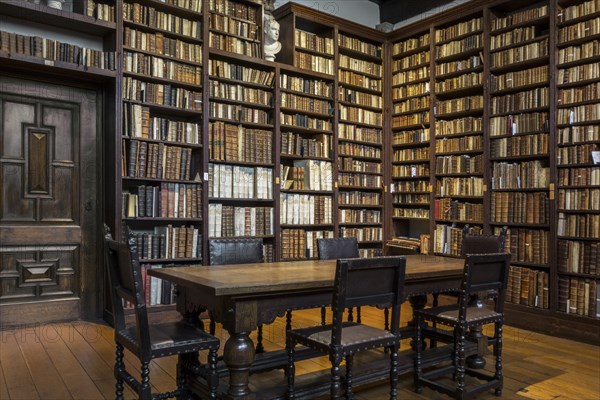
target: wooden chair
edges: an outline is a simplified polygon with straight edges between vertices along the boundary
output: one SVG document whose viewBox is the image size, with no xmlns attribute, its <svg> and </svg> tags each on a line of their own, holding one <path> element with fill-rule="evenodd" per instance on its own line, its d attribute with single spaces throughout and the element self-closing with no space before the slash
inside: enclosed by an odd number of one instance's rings
<svg viewBox="0 0 600 400">
<path fill-rule="evenodd" d="M 347 238 L 322 238 L 317 240 L 317 244 L 319 257 L 320 260 L 329 260 L 345 258 L 359 258 L 358 240 L 354 237 L 349 237 Z M 326 307 L 321 307 L 321 321 L 322 325 L 326 325 Z M 348 320 L 353 322 L 353 312 L 352 308 L 348 308 Z M 361 311 L 359 306 L 357 309 L 357 322 L 361 323 Z"/>
<path fill-rule="evenodd" d="M 507 230 L 508 230 L 507 226 L 503 226 L 499 235 L 474 235 L 469 233 L 469 225 L 465 225 L 462 232 L 462 239 L 461 254 L 463 258 L 468 254 L 486 254 L 504 252 Z"/>
<path fill-rule="evenodd" d="M 340 364 L 345 357 L 346 362 L 345 388 L 346 396 L 351 399 L 353 357 L 358 352 L 383 347 L 390 350 L 390 399 L 396 399 L 397 395 L 396 385 L 398 376 L 397 361 L 400 342 L 400 306 L 403 300 L 403 294 L 406 260 L 403 256 L 363 259 L 339 259 L 337 262 L 332 303 L 333 323 L 328 325 L 292 330 L 288 331 L 286 337 L 286 347 L 289 363 L 286 371 L 288 378 L 288 398 L 294 398 L 295 364 L 295 345 L 300 344 L 328 355 L 332 363 L 331 374 L 331 398 L 339 399 L 341 387 Z M 388 304 L 392 306 L 392 325 L 390 331 L 380 329 L 353 322 L 342 322 L 344 308 L 373 304 Z"/>
<path fill-rule="evenodd" d="M 109 231 L 105 232 L 105 259 L 111 291 L 116 347 L 116 359 L 114 371 L 116 382 L 116 399 L 123 399 L 124 382 L 138 394 L 140 399 L 162 399 L 170 397 L 186 398 L 189 373 L 199 374 L 206 382 L 209 389 L 211 399 L 216 399 L 218 382 L 217 363 L 217 351 L 220 344 L 219 340 L 195 326 L 189 325 L 184 322 L 153 324 L 149 324 L 142 282 L 142 274 L 135 240 L 127 228 L 126 237 L 128 243 L 121 243 L 113 240 Z M 154 359 L 178 354 L 177 375 L 177 387 L 175 391 L 159 394 L 151 394 L 149 363 Z M 141 361 L 141 383 L 126 370 L 123 362 L 125 347 Z M 132 305 L 135 316 L 134 326 L 126 326 L 124 305 L 125 301 Z M 208 365 L 202 367 L 197 359 L 199 350 L 209 350 Z"/>
<path fill-rule="evenodd" d="M 478 255 L 470 254 L 466 256 L 464 273 L 459 303 L 415 311 L 416 342 L 421 343 L 423 326 L 427 321 L 452 327 L 454 334 L 454 346 L 449 365 L 426 372 L 422 370 L 423 346 L 416 345 L 415 371 L 415 385 L 417 393 L 421 393 L 423 386 L 429 387 L 458 399 L 470 398 L 473 394 L 494 388 L 497 396 L 501 395 L 503 381 L 502 374 L 502 361 L 501 354 L 504 298 L 507 282 L 510 254 L 504 253 Z M 466 358 L 465 345 L 467 340 L 467 330 L 493 323 L 494 325 L 494 336 L 488 339 L 493 345 L 493 353 L 495 357 L 495 373 L 491 375 L 466 367 Z M 495 300 L 493 310 L 485 307 L 469 306 L 470 297 L 480 291 L 495 291 Z M 446 374 L 450 374 L 457 384 L 453 387 L 441 383 L 435 380 Z M 465 387 L 465 375 L 469 375 L 485 382 L 469 388 Z"/>
<path fill-rule="evenodd" d="M 232 264 L 251 264 L 263 262 L 263 240 L 260 238 L 220 238 L 218 239 L 209 239 L 208 243 L 209 247 L 209 265 L 214 266 Z M 263 340 L 263 329 L 261 324 L 258 328 L 257 336 L 256 353 L 264 352 Z M 211 314 L 209 329 L 211 334 L 215 335 L 216 324 Z"/>
</svg>

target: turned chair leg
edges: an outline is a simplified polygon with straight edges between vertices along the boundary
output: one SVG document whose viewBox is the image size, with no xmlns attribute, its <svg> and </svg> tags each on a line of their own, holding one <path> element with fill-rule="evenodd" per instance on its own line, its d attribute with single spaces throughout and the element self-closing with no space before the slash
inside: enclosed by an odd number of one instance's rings
<svg viewBox="0 0 600 400">
<path fill-rule="evenodd" d="M 216 349 L 209 351 L 208 359 L 209 371 L 207 381 L 209 382 L 210 394 L 210 400 L 217 400 L 217 393 L 219 382 L 219 375 L 217 369 L 217 362 L 218 358 Z"/>
<path fill-rule="evenodd" d="M 336 354 L 330 354 L 330 360 L 332 365 L 331 370 L 331 384 L 330 391 L 331 399 L 340 399 L 341 379 L 341 373 L 340 368 L 341 358 L 342 358 L 338 351 Z"/>
<path fill-rule="evenodd" d="M 416 393 L 421 393 L 423 388 L 419 381 L 422 377 L 422 355 L 421 353 L 423 349 L 420 344 L 422 340 L 422 333 L 421 318 L 417 315 L 415 318 L 415 327 L 416 331 L 415 336 L 415 341 L 416 345 L 415 347 L 416 353 L 414 363 L 414 370 L 415 368 L 414 377 L 414 381 L 415 389 Z"/>
<path fill-rule="evenodd" d="M 263 325 L 259 325 L 257 331 L 257 336 L 256 353 L 263 353 L 265 350 L 263 344 Z"/>
<path fill-rule="evenodd" d="M 355 358 L 351 355 L 347 355 L 346 358 L 346 372 L 345 387 L 346 399 L 350 400 L 353 398 L 352 387 L 352 378 L 353 358 Z"/>
<path fill-rule="evenodd" d="M 499 382 L 500 386 L 495 389 L 495 396 L 501 396 L 502 392 L 503 381 L 502 366 L 502 328 L 502 322 L 495 322 L 495 335 L 496 341 L 493 349 L 496 360 L 495 367 L 495 377 Z"/>
<path fill-rule="evenodd" d="M 123 400 L 124 381 L 123 381 L 121 373 L 125 368 L 123 360 L 124 358 L 124 347 L 120 344 L 116 344 L 116 353 L 115 372 L 114 370 L 116 380 L 115 391 L 115 398 L 118 400 Z"/>
<path fill-rule="evenodd" d="M 326 307 L 321 307 L 321 325 L 325 325 L 326 323 Z"/>
<path fill-rule="evenodd" d="M 295 348 L 294 350 L 295 345 L 294 341 L 288 338 L 286 345 L 288 360 L 286 371 L 288 387 L 287 390 L 287 399 L 294 399 L 295 397 L 294 389 L 295 379 L 295 358 L 294 360 Z"/>
<path fill-rule="evenodd" d="M 397 400 L 397 393 L 398 371 L 398 346 L 390 346 L 390 360 L 391 364 L 390 371 L 390 400 Z"/>
<path fill-rule="evenodd" d="M 149 366 L 150 362 L 146 361 L 147 362 L 142 362 L 141 367 L 141 375 L 140 398 L 143 400 L 151 400 L 152 396 L 151 394 L 150 377 L 150 370 Z"/>
</svg>

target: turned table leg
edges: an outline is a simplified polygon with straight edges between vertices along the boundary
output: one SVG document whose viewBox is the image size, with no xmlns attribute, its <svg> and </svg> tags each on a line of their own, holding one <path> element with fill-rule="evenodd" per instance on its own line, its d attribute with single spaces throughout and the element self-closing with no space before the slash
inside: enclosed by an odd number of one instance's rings
<svg viewBox="0 0 600 400">
<path fill-rule="evenodd" d="M 229 386 L 226 398 L 235 399 L 253 399 L 256 397 L 251 392 L 249 386 L 249 377 L 250 367 L 254 361 L 255 353 L 254 345 L 249 336 L 249 332 L 230 333 L 230 337 L 225 344 L 223 359 L 229 371 Z"/>
</svg>

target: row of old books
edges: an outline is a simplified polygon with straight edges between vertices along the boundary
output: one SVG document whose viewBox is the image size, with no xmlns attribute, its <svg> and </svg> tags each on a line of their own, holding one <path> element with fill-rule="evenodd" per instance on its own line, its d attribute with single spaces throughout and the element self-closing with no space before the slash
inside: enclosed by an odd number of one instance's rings
<svg viewBox="0 0 600 400">
<path fill-rule="evenodd" d="M 558 40 L 559 44 L 568 42 L 587 37 L 594 36 L 600 34 L 600 17 L 580 22 L 579 23 L 563 27 L 559 29 Z"/>
<path fill-rule="evenodd" d="M 600 150 L 600 146 L 597 144 L 581 144 L 577 146 L 562 147 L 558 147 L 556 156 L 558 165 L 581 164 L 598 164 L 594 159 L 594 154 Z"/>
<path fill-rule="evenodd" d="M 330 132 L 333 128 L 332 122 L 328 119 L 314 118 L 307 115 L 297 114 L 292 115 L 281 112 L 280 115 L 280 121 L 282 126 L 294 126 L 303 128 Z"/>
<path fill-rule="evenodd" d="M 394 237 L 386 242 L 386 246 L 391 248 L 398 249 L 402 252 L 413 253 L 418 253 L 421 248 L 421 243 L 420 239 L 407 237 L 404 237 Z M 390 251 L 394 254 L 394 249 Z"/>
<path fill-rule="evenodd" d="M 320 238 L 333 238 L 333 231 L 307 231 L 303 229 L 282 229 L 281 234 L 281 238 L 282 242 L 281 247 L 281 256 L 283 260 L 287 260 L 313 258 L 318 258 L 317 241 Z"/>
<path fill-rule="evenodd" d="M 285 181 L 292 179 L 300 182 L 295 189 L 319 191 L 329 191 L 333 190 L 333 169 L 331 162 L 315 160 L 295 160 L 292 165 L 297 171 L 302 169 L 302 173 L 297 172 L 290 174 L 292 171 L 292 167 L 288 166 L 282 166 L 281 171 L 281 181 L 283 186 Z M 298 179 L 294 179 L 294 177 L 299 175 L 302 175 L 303 180 Z"/>
<path fill-rule="evenodd" d="M 211 13 L 209 20 L 209 25 L 210 29 L 221 31 L 251 40 L 259 40 L 259 29 L 256 23 L 241 21 L 237 19 L 215 13 Z"/>
<path fill-rule="evenodd" d="M 338 181 L 340 186 L 345 187 L 356 187 L 371 188 L 375 188 L 380 189 L 383 185 L 383 177 L 380 175 L 375 175 L 359 174 L 342 172 L 338 173 Z"/>
<path fill-rule="evenodd" d="M 548 133 L 537 133 L 539 134 L 527 135 L 522 135 L 505 138 L 497 138 L 490 142 L 490 154 L 492 158 L 509 157 L 535 155 L 547 155 L 549 152 L 549 143 L 550 141 Z"/>
<path fill-rule="evenodd" d="M 226 83 L 214 80 L 211 80 L 209 87 L 209 92 L 210 96 L 216 99 L 224 99 L 241 102 L 264 105 L 273 107 L 273 94 L 272 92 L 246 86 L 239 84 L 234 84 Z"/>
<path fill-rule="evenodd" d="M 358 59 L 341 54 L 339 57 L 339 67 L 344 68 L 351 69 L 357 72 L 363 73 L 365 74 L 374 75 L 378 77 L 382 76 L 383 67 L 380 63 L 364 60 Z"/>
<path fill-rule="evenodd" d="M 161 84 L 142 81 L 129 77 L 123 77 L 123 99 L 137 101 L 145 103 L 152 103 L 157 105 L 173 107 L 201 112 L 202 108 L 202 92 L 190 90 L 168 84 Z"/>
<path fill-rule="evenodd" d="M 209 111 L 210 111 L 210 118 L 217 118 L 226 119 L 234 122 L 262 124 L 271 124 L 271 117 L 269 113 L 265 111 L 240 105 L 227 104 L 211 102 Z"/>
<path fill-rule="evenodd" d="M 396 72 L 392 77 L 392 86 L 407 84 L 417 80 L 427 79 L 430 75 L 430 66 L 424 66 L 416 69 L 405 70 L 400 72 Z"/>
<path fill-rule="evenodd" d="M 436 29 L 434 38 L 436 43 L 449 40 L 469 33 L 477 31 L 482 30 L 483 18 L 479 17 L 453 25 L 449 27 L 441 29 Z"/>
<path fill-rule="evenodd" d="M 438 153 L 459 152 L 463 151 L 482 150 L 483 146 L 483 140 L 482 136 L 463 136 L 465 137 L 453 138 L 444 138 L 435 140 L 435 151 Z"/>
<path fill-rule="evenodd" d="M 111 22 L 115 22 L 115 4 L 110 4 L 104 3 L 92 0 L 87 1 L 86 15 L 100 20 Z"/>
<path fill-rule="evenodd" d="M 272 87 L 275 74 L 273 71 L 266 71 L 237 64 L 229 63 L 229 62 L 217 59 L 210 59 L 208 65 L 210 77 L 215 77 L 235 80 L 262 85 L 265 86 Z"/>
<path fill-rule="evenodd" d="M 579 65 L 575 66 L 565 69 L 559 69 L 557 76 L 557 85 L 577 83 L 583 81 L 592 80 L 596 78 L 600 72 L 600 64 L 592 62 L 588 64 Z"/>
<path fill-rule="evenodd" d="M 369 192 L 355 191 L 345 191 L 339 193 L 338 197 L 338 201 L 339 205 L 380 205 L 382 198 L 380 193 Z"/>
<path fill-rule="evenodd" d="M 375 144 L 383 144 L 383 139 L 382 130 L 377 128 L 362 127 L 354 125 L 339 123 L 338 126 L 338 138 L 343 139 L 357 141 L 367 142 Z"/>
<path fill-rule="evenodd" d="M 455 61 L 436 63 L 435 68 L 435 72 L 437 76 L 441 76 L 455 73 L 461 71 L 466 71 L 471 70 L 478 69 L 482 68 L 483 64 L 481 55 L 474 55 L 467 58 Z"/>
<path fill-rule="evenodd" d="M 430 123 L 430 112 L 428 111 L 421 112 L 412 114 L 394 116 L 392 119 L 392 128 L 411 127 L 417 125 L 423 126 Z"/>
<path fill-rule="evenodd" d="M 559 272 L 576 273 L 600 276 L 600 242 L 588 242 L 569 240 L 559 240 L 557 252 L 557 267 Z"/>
<path fill-rule="evenodd" d="M 208 215 L 208 233 L 209 237 L 241 237 L 264 236 L 273 235 L 274 231 L 273 224 L 274 220 L 272 207 L 242 207 L 228 206 L 217 203 L 209 204 Z"/>
<path fill-rule="evenodd" d="M 578 103 L 596 100 L 600 97 L 600 83 L 596 82 L 585 86 L 563 89 L 559 89 L 557 96 L 557 102 L 561 105 L 568 105 L 572 103 Z M 600 54 L 600 51 L 597 53 Z"/>
<path fill-rule="evenodd" d="M 567 7 L 560 11 L 558 15 L 558 22 L 567 22 L 571 20 L 579 18 L 587 15 L 597 13 L 600 9 L 600 2 L 597 0 L 589 0 L 584 2 Z"/>
<path fill-rule="evenodd" d="M 366 224 L 381 223 L 381 210 L 363 209 L 338 209 L 338 217 L 339 223 L 353 223 Z"/>
<path fill-rule="evenodd" d="M 332 205 L 332 196 L 311 195 L 294 193 L 282 193 L 280 204 L 280 223 L 283 225 L 318 225 L 333 224 Z"/>
<path fill-rule="evenodd" d="M 289 90 L 317 96 L 332 98 L 333 93 L 333 83 L 314 79 L 293 76 L 282 72 L 280 79 L 280 85 L 281 89 Z"/>
<path fill-rule="evenodd" d="M 492 92 L 501 91 L 507 89 L 517 88 L 522 86 L 526 86 L 538 83 L 545 83 L 549 81 L 549 69 L 548 64 L 544 66 L 536 67 L 528 69 L 511 72 L 499 75 L 490 75 L 490 88 Z"/>
<path fill-rule="evenodd" d="M 338 143 L 338 151 L 340 156 L 350 156 L 361 157 L 376 158 L 380 159 L 382 156 L 382 151 L 380 147 L 373 146 L 354 143 L 348 142 Z"/>
<path fill-rule="evenodd" d="M 379 227 L 368 227 L 358 228 L 344 227 L 340 227 L 340 237 L 353 237 L 357 238 L 358 242 L 369 242 L 374 241 L 378 242 L 383 240 L 383 228 Z"/>
<path fill-rule="evenodd" d="M 556 60 L 557 64 L 564 64 L 586 59 L 593 57 L 598 54 L 600 54 L 600 41 L 596 39 L 579 45 L 569 46 L 558 50 Z"/>
<path fill-rule="evenodd" d="M 458 178 L 443 177 L 443 178 L 436 180 L 435 191 L 436 196 L 483 196 L 483 179 L 478 177 Z"/>
<path fill-rule="evenodd" d="M 393 157 L 393 162 L 401 162 L 422 161 L 429 160 L 429 147 L 423 147 L 421 148 L 394 150 Z"/>
<path fill-rule="evenodd" d="M 168 118 L 152 116 L 149 107 L 143 106 L 139 104 L 126 103 L 123 103 L 123 132 L 126 137 L 176 142 L 184 144 L 200 144 L 200 139 L 201 125 L 198 123 L 182 121 L 178 121 Z"/>
<path fill-rule="evenodd" d="M 281 153 L 291 155 L 306 157 L 310 157 L 329 158 L 331 153 L 331 136 L 327 134 L 319 134 L 313 137 L 305 137 L 301 134 L 288 132 L 281 132 Z"/>
<path fill-rule="evenodd" d="M 142 185 L 130 188 L 135 193 L 129 192 L 122 193 L 123 199 L 122 211 L 123 213 L 122 218 L 188 218 L 193 219 L 202 218 L 202 187 L 198 184 L 189 184 L 161 182 L 159 186 Z"/>
<path fill-rule="evenodd" d="M 338 157 L 338 170 L 347 172 L 348 171 L 352 171 L 361 173 L 365 173 L 382 174 L 382 165 L 380 162 L 366 161 L 358 160 L 351 157 Z"/>
<path fill-rule="evenodd" d="M 272 156 L 272 132 L 264 130 L 247 128 L 240 125 L 236 125 L 225 123 L 220 121 L 216 121 L 209 124 L 208 142 L 209 146 L 209 156 L 211 160 L 249 162 L 256 163 L 271 164 L 273 159 Z"/>
<path fill-rule="evenodd" d="M 461 256 L 462 234 L 462 228 L 453 227 L 448 225 L 437 225 L 436 223 L 434 235 L 434 243 L 433 250 L 435 254 L 443 254 L 455 256 Z"/>
<path fill-rule="evenodd" d="M 327 115 L 331 115 L 333 111 L 332 103 L 326 100 L 317 99 L 310 97 L 299 96 L 294 94 L 282 92 L 281 95 L 281 106 L 285 108 L 292 108 L 301 111 L 305 111 Z"/>
<path fill-rule="evenodd" d="M 371 44 L 355 38 L 339 33 L 338 36 L 338 42 L 339 46 L 345 48 L 370 55 L 374 57 L 381 58 L 382 56 L 382 47 L 378 45 Z"/>
<path fill-rule="evenodd" d="M 177 259 L 202 258 L 202 236 L 200 228 L 193 226 L 174 227 L 170 224 L 166 226 L 156 226 L 151 232 L 141 231 L 133 231 L 133 235 L 136 241 L 139 256 L 141 260 L 164 259 Z"/>
<path fill-rule="evenodd" d="M 238 38 L 239 37 L 230 36 L 223 34 L 219 34 L 211 31 L 209 35 L 209 45 L 211 48 L 247 56 L 252 57 L 259 57 L 261 53 L 261 44 L 257 41 L 250 41 Z"/>
<path fill-rule="evenodd" d="M 453 113 L 483 109 L 483 96 L 471 96 L 462 98 L 439 101 L 436 106 L 436 115 L 441 115 Z"/>
<path fill-rule="evenodd" d="M 273 199 L 273 169 L 262 167 L 250 167 L 231 165 L 209 163 L 209 168 L 208 172 L 209 180 L 209 192 L 208 194 L 210 198 L 219 198 L 228 199 L 232 198 L 243 199 Z"/>
<path fill-rule="evenodd" d="M 457 220 L 474 222 L 483 223 L 484 218 L 483 215 L 483 204 L 479 203 L 472 203 L 455 200 L 448 198 L 443 198 L 441 199 L 435 199 L 434 204 L 434 218 L 442 220 Z"/>
<path fill-rule="evenodd" d="M 450 156 L 446 156 L 436 157 L 436 164 L 435 168 L 436 174 L 460 174 L 464 173 L 469 174 L 481 174 L 483 171 L 483 155 L 477 155 L 473 156 L 467 155 L 452 155 Z"/>
<path fill-rule="evenodd" d="M 415 129 L 417 130 L 412 130 L 393 132 L 392 137 L 392 145 L 411 144 L 421 142 L 428 142 L 430 139 L 430 129 Z"/>
<path fill-rule="evenodd" d="M 123 55 L 123 67 L 125 72 L 131 72 L 144 75 L 172 80 L 183 83 L 194 85 L 202 85 L 202 67 L 168 60 L 160 57 L 152 56 L 140 53 L 125 51 Z"/>
<path fill-rule="evenodd" d="M 332 38 L 325 37 L 321 37 L 313 33 L 312 33 L 298 29 L 296 29 L 294 39 L 295 37 L 295 46 L 306 49 L 330 55 L 334 55 L 334 42 Z"/>
<path fill-rule="evenodd" d="M 600 239 L 600 214 L 593 215 L 589 214 L 579 215 L 567 214 L 560 212 L 558 216 L 557 233 L 559 236 L 576 237 L 596 239 Z"/>
<path fill-rule="evenodd" d="M 148 143 L 144 141 L 134 140 L 123 141 L 123 164 L 126 164 L 127 177 L 133 177 L 176 180 L 191 180 L 193 171 L 192 170 L 192 164 L 195 164 L 192 159 L 192 149 L 175 146 L 170 146 L 163 143 Z"/>
<path fill-rule="evenodd" d="M 491 203 L 490 208 L 492 221 L 499 222 L 533 224 L 548 224 L 549 220 L 549 215 L 550 204 L 547 192 L 536 192 L 532 193 L 526 192 L 493 192 L 491 198 Z"/>
<path fill-rule="evenodd" d="M 496 96 L 492 97 L 492 114 L 499 114 L 513 112 L 517 112 L 528 109 L 533 108 L 545 107 L 549 106 L 549 87 L 541 87 L 513 94 L 509 94 L 502 96 Z"/>
<path fill-rule="evenodd" d="M 493 53 L 491 59 L 492 63 L 492 67 L 503 67 L 512 64 L 526 61 L 538 58 L 549 56 L 549 39 L 545 38 L 537 42 Z"/>
<path fill-rule="evenodd" d="M 573 124 L 585 122 L 595 120 L 600 120 L 600 106 L 599 102 L 594 104 L 588 104 L 574 107 L 570 108 L 562 108 L 558 110 L 557 117 L 557 124 Z"/>
<path fill-rule="evenodd" d="M 425 51 L 413 54 L 408 56 L 394 60 L 392 64 L 392 68 L 394 72 L 400 72 L 412 68 L 420 66 L 427 65 L 430 63 L 430 55 L 429 51 Z"/>
<path fill-rule="evenodd" d="M 513 228 L 507 229 L 505 246 L 505 250 L 511 253 L 511 260 L 514 262 L 522 262 L 546 265 L 549 259 L 549 247 L 548 243 L 549 234 L 548 230 Z M 499 235 L 501 231 L 502 227 L 494 227 L 494 234 Z"/>
<path fill-rule="evenodd" d="M 298 68 L 305 69 L 329 75 L 333 75 L 334 71 L 334 64 L 333 59 L 323 57 L 305 53 L 296 52 L 294 56 L 294 63 Z"/>
<path fill-rule="evenodd" d="M 477 34 L 458 40 L 447 43 L 436 47 L 435 54 L 437 59 L 441 59 L 472 50 L 481 49 L 483 48 L 483 38 L 481 34 Z"/>
<path fill-rule="evenodd" d="M 111 70 L 115 70 L 116 66 L 115 53 L 96 50 L 37 36 L 30 36 L 4 31 L 0 31 L 0 51 L 37 57 L 54 62 L 62 62 L 74 64 L 86 67 L 92 67 Z"/>
<path fill-rule="evenodd" d="M 508 284 L 505 296 L 505 301 L 530 307 L 549 309 L 549 275 L 547 272 L 510 265 L 509 270 Z"/>
<path fill-rule="evenodd" d="M 394 114 L 399 113 L 407 113 L 417 111 L 424 111 L 430 107 L 430 96 L 424 96 L 420 97 L 410 98 L 406 100 L 394 103 L 394 108 L 393 110 Z"/>
<path fill-rule="evenodd" d="M 490 42 L 490 50 L 494 51 L 498 49 L 520 44 L 520 43 L 532 41 L 534 39 L 544 35 L 546 33 L 544 29 L 538 26 L 533 25 L 527 26 L 519 27 L 497 35 L 492 36 Z"/>
<path fill-rule="evenodd" d="M 256 6 L 254 6 L 230 0 L 209 0 L 209 11 L 219 13 L 252 22 L 257 23 L 260 18 L 259 11 Z"/>
<path fill-rule="evenodd" d="M 146 306 L 164 305 L 173 304 L 175 303 L 175 285 L 169 281 L 151 276 L 147 273 L 147 269 L 167 268 L 161 264 L 157 264 L 151 265 L 145 264 L 141 266 L 142 283 L 144 290 Z"/>
<path fill-rule="evenodd" d="M 539 159 L 532 161 L 526 161 L 517 163 L 503 162 L 493 162 L 492 171 L 493 176 L 491 180 L 491 185 L 492 189 L 512 189 L 535 188 L 548 188 L 550 180 L 550 172 L 549 167 L 545 166 Z"/>
<path fill-rule="evenodd" d="M 558 208 L 564 210 L 578 210 L 587 211 L 600 210 L 600 189 L 559 189 L 558 196 Z"/>
<path fill-rule="evenodd" d="M 596 186 L 600 185 L 600 168 L 577 168 L 559 169 L 558 181 L 558 185 L 567 186 Z"/>
<path fill-rule="evenodd" d="M 196 64 L 202 64 L 202 45 L 197 43 L 191 43 L 181 40 L 167 37 L 161 32 L 150 33 L 128 27 L 124 27 L 123 34 L 123 40 L 124 46 L 130 48 L 152 53 L 157 55 L 171 57 Z"/>
<path fill-rule="evenodd" d="M 341 105 L 339 107 L 339 115 L 340 119 L 350 122 L 363 123 L 365 124 L 382 126 L 383 122 L 383 117 L 381 112 L 377 112 L 363 109 L 363 108 L 350 107 Z"/>
<path fill-rule="evenodd" d="M 195 20 L 186 19 L 173 14 L 166 13 L 138 3 L 133 3 L 123 2 L 123 18 L 125 22 L 129 21 L 135 23 L 189 37 L 200 40 L 202 39 L 202 26 L 201 19 Z"/>
<path fill-rule="evenodd" d="M 450 120 L 437 120 L 435 123 L 435 136 L 446 136 L 459 135 L 463 133 L 476 132 L 482 132 L 483 128 L 483 119 L 480 117 L 466 117 Z"/>
<path fill-rule="evenodd" d="M 430 93 L 430 82 L 421 82 L 392 88 L 392 94 L 393 98 L 398 99 L 415 96 L 424 95 Z"/>
<path fill-rule="evenodd" d="M 429 219 L 430 216 L 429 207 L 425 209 L 421 208 L 394 208 L 393 213 L 393 217 L 401 218 L 420 219 Z"/>
<path fill-rule="evenodd" d="M 596 280 L 563 276 L 559 276 L 558 283 L 558 310 L 566 313 L 584 316 L 600 318 L 600 286 Z"/>
<path fill-rule="evenodd" d="M 429 46 L 430 40 L 430 36 L 429 31 L 417 37 L 414 37 L 406 39 L 402 41 L 397 42 L 393 44 L 392 53 L 394 55 L 415 50 L 420 47 Z"/>
<path fill-rule="evenodd" d="M 525 133 L 536 133 L 541 131 L 546 132 L 549 130 L 549 112 L 537 112 L 535 113 L 521 114 L 490 118 L 490 136 L 494 136 L 513 135 Z"/>
<path fill-rule="evenodd" d="M 465 74 L 452 78 L 441 81 L 435 83 L 435 91 L 438 93 L 449 92 L 470 87 L 481 86 L 483 83 L 483 75 L 482 71 L 477 73 L 469 73 Z"/>
<path fill-rule="evenodd" d="M 409 190 L 404 190 L 400 193 L 393 193 L 392 198 L 393 203 L 406 204 L 429 205 L 429 194 L 425 194 L 413 193 L 419 191 L 417 186 L 410 186 L 406 188 Z M 405 184 L 410 183 L 414 183 L 409 181 L 401 182 L 401 183 Z M 419 181 L 415 182 L 422 185 L 425 181 Z"/>
<path fill-rule="evenodd" d="M 343 84 L 346 83 L 354 86 L 358 86 L 366 89 L 380 92 L 382 89 L 382 79 L 373 78 L 353 71 L 345 70 L 338 70 L 338 81 Z"/>
<path fill-rule="evenodd" d="M 501 29 L 509 27 L 513 25 L 517 25 L 521 24 L 525 22 L 535 20 L 547 16 L 549 12 L 549 8 L 547 4 L 539 7 L 528 9 L 514 13 L 505 17 L 501 17 L 492 19 L 491 27 L 492 31 Z"/>
</svg>

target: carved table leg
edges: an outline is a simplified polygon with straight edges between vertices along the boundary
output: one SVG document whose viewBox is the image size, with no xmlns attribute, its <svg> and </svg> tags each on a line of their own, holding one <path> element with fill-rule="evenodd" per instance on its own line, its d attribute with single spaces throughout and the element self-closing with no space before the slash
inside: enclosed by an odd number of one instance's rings
<svg viewBox="0 0 600 400">
<path fill-rule="evenodd" d="M 249 372 L 255 356 L 255 351 L 253 343 L 249 336 L 248 332 L 230 333 L 230 337 L 225 344 L 223 359 L 229 370 L 229 387 L 226 398 L 235 399 L 254 399 L 255 395 L 250 392 L 249 385 Z"/>
<path fill-rule="evenodd" d="M 416 296 L 411 296 L 409 299 L 409 303 L 410 303 L 413 309 L 413 313 L 417 310 L 423 309 L 427 303 L 427 296 L 425 295 L 414 295 Z M 416 350 L 416 343 L 414 338 L 410 341 L 410 345 L 413 350 Z M 409 321 L 408 324 L 410 326 L 414 326 L 415 323 L 413 318 L 413 320 Z M 424 349 L 424 341 L 421 345 L 422 345 Z"/>
</svg>

